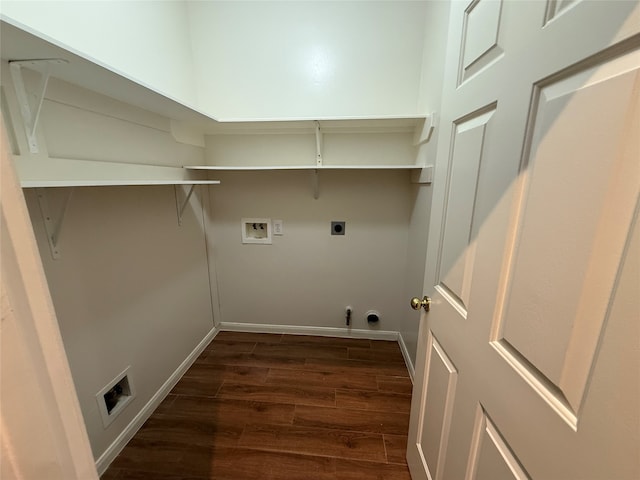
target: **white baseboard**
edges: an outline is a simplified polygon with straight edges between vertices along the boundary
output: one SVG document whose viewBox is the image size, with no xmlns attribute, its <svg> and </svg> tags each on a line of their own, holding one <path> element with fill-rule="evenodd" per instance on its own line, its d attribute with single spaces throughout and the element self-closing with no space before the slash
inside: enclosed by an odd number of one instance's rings
<svg viewBox="0 0 640 480">
<path fill-rule="evenodd" d="M 244 323 L 222 322 L 219 326 L 221 331 L 231 331 L 261 333 L 326 336 L 348 338 L 361 338 L 379 340 L 388 340 L 397 341 L 399 334 L 395 331 L 372 330 L 330 327 L 304 326 L 280 325 L 272 325 Z"/>
<path fill-rule="evenodd" d="M 177 383 L 219 331 L 219 327 L 215 326 L 194 349 L 133 419 L 114 441 L 96 461 L 96 468 L 100 476 L 104 473 L 111 463 L 133 437 Z"/>
<path fill-rule="evenodd" d="M 406 345 L 403 338 L 401 333 L 398 333 L 398 342 L 408 371 L 411 379 L 412 383 L 414 382 L 415 372 L 415 368 L 412 361 Z"/>
</svg>

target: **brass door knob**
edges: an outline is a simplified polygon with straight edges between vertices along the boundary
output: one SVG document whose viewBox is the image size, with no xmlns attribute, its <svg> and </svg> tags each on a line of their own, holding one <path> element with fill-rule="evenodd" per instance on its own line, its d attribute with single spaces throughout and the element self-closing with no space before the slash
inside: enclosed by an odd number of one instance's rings
<svg viewBox="0 0 640 480">
<path fill-rule="evenodd" d="M 418 297 L 413 297 L 411 300 L 411 305 L 412 309 L 417 310 L 419 310 L 422 306 L 426 312 L 430 312 L 431 301 L 430 297 L 426 296 L 424 296 L 422 300 Z"/>
</svg>

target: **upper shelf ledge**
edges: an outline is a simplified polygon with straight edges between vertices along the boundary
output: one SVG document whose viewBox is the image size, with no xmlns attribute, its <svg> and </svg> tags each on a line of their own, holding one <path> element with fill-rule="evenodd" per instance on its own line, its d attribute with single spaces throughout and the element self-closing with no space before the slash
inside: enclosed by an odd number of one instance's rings
<svg viewBox="0 0 640 480">
<path fill-rule="evenodd" d="M 405 116 L 348 117 L 336 118 L 301 119 L 266 119 L 246 121 L 222 121 L 209 125 L 204 133 L 209 135 L 240 134 L 276 134 L 280 133 L 293 134 L 313 134 L 319 124 L 323 133 L 394 133 L 415 132 L 422 127 L 425 121 L 431 115 L 409 115 Z"/>
<path fill-rule="evenodd" d="M 128 163 L 106 162 L 100 161 L 57 158 L 47 158 L 44 162 L 30 156 L 14 156 L 14 162 L 22 188 L 55 187 L 107 186 L 178 185 L 215 185 L 221 183 L 216 180 L 209 180 L 196 176 L 196 172 L 191 173 L 180 167 L 175 167 Z"/>
<path fill-rule="evenodd" d="M 85 180 L 27 180 L 21 181 L 21 188 L 28 188 L 66 187 L 104 186 L 141 186 L 164 185 L 219 185 L 221 182 L 217 180 L 140 180 L 132 179 L 110 180 L 98 180 L 89 179 Z"/>
<path fill-rule="evenodd" d="M 273 165 L 265 166 L 261 165 L 253 166 L 215 166 L 210 165 L 188 166 L 182 167 L 188 170 L 234 171 L 262 171 L 285 170 L 412 170 L 425 168 L 420 165 L 330 165 Z"/>
</svg>

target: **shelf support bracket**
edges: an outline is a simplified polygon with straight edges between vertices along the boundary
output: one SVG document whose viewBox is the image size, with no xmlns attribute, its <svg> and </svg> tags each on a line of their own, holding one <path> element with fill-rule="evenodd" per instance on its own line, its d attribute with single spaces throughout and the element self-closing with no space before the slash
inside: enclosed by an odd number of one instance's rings
<svg viewBox="0 0 640 480">
<path fill-rule="evenodd" d="M 429 142 L 437 125 L 437 112 L 433 112 L 425 116 L 424 120 L 414 133 L 414 146 L 418 146 L 423 144 Z"/>
<path fill-rule="evenodd" d="M 323 140 L 322 133 L 319 121 L 316 121 L 315 124 L 316 149 L 316 165 L 320 167 L 323 165 L 322 150 L 322 144 Z"/>
<path fill-rule="evenodd" d="M 60 238 L 64 221 L 74 189 L 72 186 L 68 191 L 57 219 L 55 219 L 51 212 L 47 195 L 45 188 L 37 188 L 36 192 L 40 209 L 43 219 L 48 242 L 53 259 L 57 260 L 61 258 L 61 253 L 59 248 Z"/>
<path fill-rule="evenodd" d="M 50 68 L 52 64 L 63 64 L 68 62 L 62 59 L 38 59 L 34 60 L 17 60 L 9 62 L 11 76 L 19 105 L 29 149 L 31 153 L 38 153 L 39 151 L 36 136 L 36 130 L 47 86 L 50 76 Z M 41 74 L 38 88 L 34 94 L 35 98 L 35 104 L 32 108 L 25 85 L 22 70 L 23 67 L 30 67 Z"/>
<path fill-rule="evenodd" d="M 182 220 L 184 212 L 187 206 L 196 186 L 195 184 L 191 184 L 188 192 L 185 197 L 185 198 L 181 203 L 179 192 L 178 194 L 179 186 L 174 184 L 174 190 L 175 194 L 178 224 L 180 227 L 182 224 Z"/>
</svg>

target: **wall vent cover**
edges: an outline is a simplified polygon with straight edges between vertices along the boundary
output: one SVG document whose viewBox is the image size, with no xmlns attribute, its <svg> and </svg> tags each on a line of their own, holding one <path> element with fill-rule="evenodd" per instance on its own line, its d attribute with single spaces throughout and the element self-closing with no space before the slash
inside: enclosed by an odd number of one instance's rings
<svg viewBox="0 0 640 480">
<path fill-rule="evenodd" d="M 135 391 L 130 371 L 130 366 L 129 366 L 98 392 L 96 396 L 104 427 L 107 428 L 122 411 L 126 405 L 130 403 L 135 397 Z"/>
</svg>

